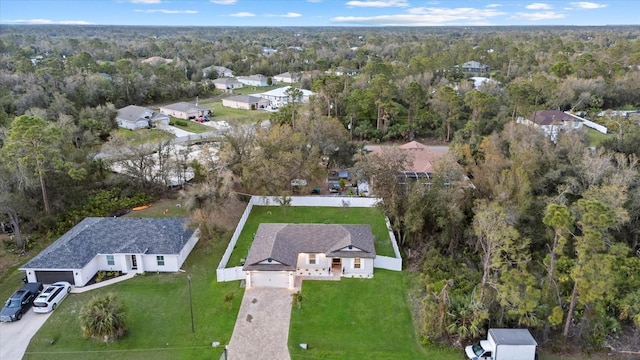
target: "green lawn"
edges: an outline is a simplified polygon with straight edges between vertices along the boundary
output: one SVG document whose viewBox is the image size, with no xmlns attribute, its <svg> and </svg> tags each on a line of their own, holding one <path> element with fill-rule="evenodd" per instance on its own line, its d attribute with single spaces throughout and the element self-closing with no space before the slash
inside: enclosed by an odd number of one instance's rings
<svg viewBox="0 0 640 360">
<path fill-rule="evenodd" d="M 587 138 L 589 145 L 589 146 L 596 147 L 604 140 L 608 138 L 613 135 L 608 134 L 604 134 L 595 130 L 591 129 L 592 128 L 582 127 L 585 129 Z"/>
<path fill-rule="evenodd" d="M 188 131 L 194 133 L 202 133 L 214 130 L 210 127 L 194 121 L 190 120 L 179 119 L 171 116 L 171 125 L 183 130 Z M 180 124 L 186 124 L 186 126 L 179 125 L 176 121 L 177 119 Z"/>
<path fill-rule="evenodd" d="M 256 122 L 269 119 L 269 112 L 258 110 L 250 110 L 236 109 L 227 107 L 223 107 L 221 101 L 217 101 L 213 102 L 203 103 L 203 105 L 211 109 L 214 115 L 211 118 L 212 121 L 226 121 L 230 123 L 238 122 L 241 123 Z"/>
<path fill-rule="evenodd" d="M 461 350 L 433 347 L 424 349 L 418 344 L 407 302 L 406 273 L 375 269 L 374 279 L 358 279 L 342 278 L 339 282 L 327 281 L 304 281 L 302 288 L 303 299 L 300 310 L 294 305 L 292 312 L 289 336 L 289 348 L 292 359 L 418 359 L 461 360 L 462 356 Z M 300 350 L 299 343 L 308 343 L 308 350 Z"/>
<path fill-rule="evenodd" d="M 134 141 L 134 143 L 140 143 L 160 140 L 173 138 L 174 135 L 165 131 L 157 129 L 153 129 L 142 128 L 144 129 L 131 130 L 122 128 L 118 128 L 116 131 L 124 136 L 126 139 Z"/>
<path fill-rule="evenodd" d="M 226 345 L 230 340 L 244 290 L 239 287 L 239 282 L 217 283 L 215 279 L 215 268 L 226 246 L 226 242 L 212 245 L 199 243 L 190 255 L 183 268 L 192 274 L 192 286 L 195 332 L 191 332 L 188 279 L 186 273 L 166 274 L 145 274 L 114 285 L 80 294 L 71 294 L 58 308 L 31 341 L 24 359 L 129 359 L 200 359 L 204 358 L 219 359 L 223 348 L 211 348 L 214 340 Z M 114 343 L 106 344 L 93 339 L 83 339 L 77 317 L 83 304 L 93 295 L 113 291 L 122 300 L 127 312 L 128 333 L 125 338 Z M 225 295 L 235 293 L 230 309 L 224 302 Z"/>
<path fill-rule="evenodd" d="M 332 224 L 370 224 L 375 240 L 376 254 L 393 257 L 394 254 L 384 219 L 379 208 L 361 208 L 351 207 L 347 208 L 333 207 L 297 207 L 265 206 L 254 206 L 250 215 L 237 242 L 229 261 L 227 267 L 240 266 L 242 259 L 246 258 L 254 236 L 260 223 L 309 223 Z"/>
</svg>

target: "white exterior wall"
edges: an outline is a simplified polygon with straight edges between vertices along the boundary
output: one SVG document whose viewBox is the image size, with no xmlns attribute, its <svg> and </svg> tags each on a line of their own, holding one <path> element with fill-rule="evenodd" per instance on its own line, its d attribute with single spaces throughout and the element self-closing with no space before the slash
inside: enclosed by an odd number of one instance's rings
<svg viewBox="0 0 640 360">
<path fill-rule="evenodd" d="M 142 119 L 132 123 L 133 122 L 119 120 L 117 121 L 119 126 L 120 127 L 132 130 L 140 129 L 141 128 L 145 128 L 149 126 L 148 120 L 144 119 Z"/>
<path fill-rule="evenodd" d="M 186 259 L 197 243 L 198 242 L 200 233 L 199 229 L 196 229 L 195 231 L 189 239 L 185 244 L 180 252 L 177 257 L 177 265 L 178 269 L 181 267 Z"/>
<path fill-rule="evenodd" d="M 354 266 L 355 260 L 354 258 L 342 258 L 342 265 L 344 269 L 344 273 L 343 276 L 348 277 L 373 277 L 374 259 L 366 258 L 360 258 L 361 264 L 361 268 L 357 270 Z"/>
<path fill-rule="evenodd" d="M 104 261 L 105 266 L 106 264 L 106 257 L 103 255 L 97 255 L 86 265 L 82 269 L 74 271 L 74 278 L 75 286 L 83 286 L 92 279 L 95 274 L 100 270 L 100 260 Z"/>
<path fill-rule="evenodd" d="M 251 104 L 231 100 L 223 99 L 222 100 L 222 106 L 227 107 L 239 109 L 250 110 L 251 108 Z M 255 104 L 256 106 L 257 108 L 257 104 Z"/>
<path fill-rule="evenodd" d="M 328 276 L 332 258 L 328 258 L 325 253 L 316 253 L 316 264 L 309 264 L 309 253 L 299 253 L 297 261 L 296 275 L 309 276 Z"/>
<path fill-rule="evenodd" d="M 177 255 L 150 254 L 146 254 L 141 256 L 142 260 L 138 262 L 138 269 L 140 269 L 140 264 L 143 264 L 144 271 L 149 272 L 176 272 L 181 268 L 178 264 L 179 260 Z M 165 266 L 158 266 L 156 256 L 159 255 L 164 256 Z"/>
</svg>

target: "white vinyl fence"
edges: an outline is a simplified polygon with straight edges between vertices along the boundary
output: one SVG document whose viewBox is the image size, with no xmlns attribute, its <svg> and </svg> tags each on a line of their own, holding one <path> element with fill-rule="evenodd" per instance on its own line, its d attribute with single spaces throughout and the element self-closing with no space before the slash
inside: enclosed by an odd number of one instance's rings
<svg viewBox="0 0 640 360">
<path fill-rule="evenodd" d="M 227 264 L 243 228 L 254 205 L 261 206 L 278 206 L 282 203 L 283 197 L 267 196 L 252 196 L 236 228 L 228 246 L 216 270 L 217 280 L 219 282 L 238 280 L 244 279 L 244 273 L 241 266 L 229 268 L 225 268 Z M 316 196 L 294 196 L 286 198 L 290 201 L 290 206 L 339 207 L 373 207 L 382 199 L 374 198 L 358 197 Z M 377 255 L 374 261 L 374 267 L 397 271 L 402 271 L 402 260 L 394 233 L 393 232 L 388 219 L 385 219 L 396 258 Z"/>
</svg>

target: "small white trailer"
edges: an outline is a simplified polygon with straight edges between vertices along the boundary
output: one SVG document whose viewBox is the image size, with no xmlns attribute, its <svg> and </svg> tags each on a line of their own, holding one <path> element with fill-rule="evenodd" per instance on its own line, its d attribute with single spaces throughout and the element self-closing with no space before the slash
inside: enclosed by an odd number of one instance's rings
<svg viewBox="0 0 640 360">
<path fill-rule="evenodd" d="M 537 343 L 533 337 L 527 329 L 489 329 L 487 340 L 481 340 L 465 348 L 465 352 L 467 357 L 472 360 L 533 360 L 537 359 L 536 351 L 537 347 Z"/>
</svg>

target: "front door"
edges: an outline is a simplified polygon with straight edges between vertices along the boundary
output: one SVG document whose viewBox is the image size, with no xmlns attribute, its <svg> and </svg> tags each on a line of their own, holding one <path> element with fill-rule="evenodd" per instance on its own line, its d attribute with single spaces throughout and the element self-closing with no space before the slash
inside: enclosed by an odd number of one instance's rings
<svg viewBox="0 0 640 360">
<path fill-rule="evenodd" d="M 131 269 L 133 270 L 137 270 L 137 259 L 136 255 L 130 255 L 131 259 Z"/>
<path fill-rule="evenodd" d="M 340 272 L 342 271 L 341 258 L 332 258 L 332 271 L 335 272 Z"/>
</svg>

